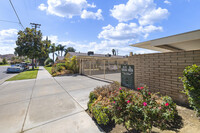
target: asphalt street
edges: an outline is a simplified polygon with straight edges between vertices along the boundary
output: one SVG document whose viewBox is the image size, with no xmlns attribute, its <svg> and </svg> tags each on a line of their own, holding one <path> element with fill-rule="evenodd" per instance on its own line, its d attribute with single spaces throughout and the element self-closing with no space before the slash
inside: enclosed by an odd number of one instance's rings
<svg viewBox="0 0 200 133">
<path fill-rule="evenodd" d="M 7 67 L 10 67 L 8 66 L 0 66 L 0 80 L 9 76 L 13 74 L 14 73 L 6 73 Z"/>
</svg>

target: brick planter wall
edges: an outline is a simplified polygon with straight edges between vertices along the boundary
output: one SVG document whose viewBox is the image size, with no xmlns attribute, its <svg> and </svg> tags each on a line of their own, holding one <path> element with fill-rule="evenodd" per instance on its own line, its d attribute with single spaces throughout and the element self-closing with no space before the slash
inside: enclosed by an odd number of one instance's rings
<svg viewBox="0 0 200 133">
<path fill-rule="evenodd" d="M 182 93 L 179 91 L 183 90 L 183 86 L 181 80 L 178 78 L 182 76 L 183 71 L 186 66 L 195 64 L 200 65 L 200 50 L 195 50 L 197 51 L 184 51 L 180 52 L 160 53 L 138 55 L 129 56 L 128 60 L 128 64 L 130 65 L 134 65 L 135 67 L 135 88 L 139 87 L 143 85 L 147 85 L 152 92 L 159 92 L 163 95 L 168 95 L 172 97 L 177 103 L 183 104 L 187 104 L 187 100 L 186 96 Z"/>
</svg>

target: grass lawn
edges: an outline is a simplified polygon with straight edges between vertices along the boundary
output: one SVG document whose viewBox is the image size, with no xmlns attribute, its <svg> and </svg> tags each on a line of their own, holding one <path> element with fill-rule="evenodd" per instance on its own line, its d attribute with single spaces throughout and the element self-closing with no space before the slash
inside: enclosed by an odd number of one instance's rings
<svg viewBox="0 0 200 133">
<path fill-rule="evenodd" d="M 44 67 L 50 74 L 52 74 L 52 70 L 51 72 L 52 67 Z"/>
<path fill-rule="evenodd" d="M 7 81 L 22 80 L 27 79 L 35 79 L 37 77 L 38 69 L 40 68 L 35 68 L 34 70 L 30 69 L 26 71 L 22 72 L 15 76 L 5 81 Z"/>
<path fill-rule="evenodd" d="M 10 64 L 3 64 L 5 65 L 0 65 L 1 66 L 10 66 Z"/>
</svg>

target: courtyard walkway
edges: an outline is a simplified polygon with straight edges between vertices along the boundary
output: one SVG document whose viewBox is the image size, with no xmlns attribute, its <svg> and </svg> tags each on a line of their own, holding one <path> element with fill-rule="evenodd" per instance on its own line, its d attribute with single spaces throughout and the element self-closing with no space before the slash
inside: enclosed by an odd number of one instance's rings
<svg viewBox="0 0 200 133">
<path fill-rule="evenodd" d="M 78 76 L 66 76 L 53 78 L 44 68 L 45 67 L 40 67 L 38 72 L 37 79 L 4 82 L 0 87 L 0 132 L 5 133 L 18 133 L 22 132 L 29 133 L 52 133 L 56 132 L 61 133 L 91 133 L 102 132 L 101 130 L 88 115 L 85 111 L 87 107 L 88 97 L 89 93 L 97 86 L 105 85 L 107 83 L 88 78 L 84 76 L 76 75 Z"/>
</svg>

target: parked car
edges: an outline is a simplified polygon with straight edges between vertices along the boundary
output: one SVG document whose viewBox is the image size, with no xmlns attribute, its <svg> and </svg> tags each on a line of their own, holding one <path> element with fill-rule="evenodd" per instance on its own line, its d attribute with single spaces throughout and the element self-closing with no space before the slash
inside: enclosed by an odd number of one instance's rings
<svg viewBox="0 0 200 133">
<path fill-rule="evenodd" d="M 22 71 L 24 70 L 22 66 L 19 64 L 15 64 L 17 65 L 12 65 L 12 66 L 7 68 L 7 73 L 23 72 Z"/>
<path fill-rule="evenodd" d="M 24 71 L 25 70 L 29 69 L 29 67 L 28 63 L 23 62 L 19 64 L 23 67 Z"/>
</svg>

